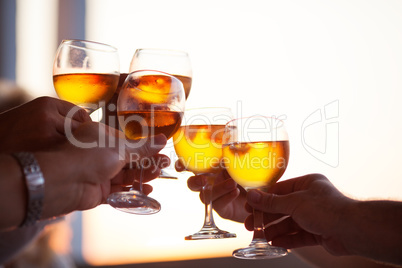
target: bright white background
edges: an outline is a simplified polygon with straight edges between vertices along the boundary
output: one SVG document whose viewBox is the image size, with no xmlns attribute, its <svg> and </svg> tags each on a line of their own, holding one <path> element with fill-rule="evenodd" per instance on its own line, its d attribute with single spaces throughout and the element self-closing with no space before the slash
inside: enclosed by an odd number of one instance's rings
<svg viewBox="0 0 402 268">
<path fill-rule="evenodd" d="M 120 50 L 122 71 L 126 71 L 135 49 L 145 47 L 182 49 L 188 51 L 192 59 L 195 81 L 186 107 L 205 106 L 230 106 L 239 115 L 250 115 L 258 113 L 266 115 L 286 115 L 292 149 L 291 163 L 285 177 L 312 172 L 325 172 L 339 187 L 358 196 L 398 196 L 400 190 L 394 185 L 398 183 L 401 173 L 397 167 L 400 160 L 402 114 L 400 102 L 402 95 L 402 1 L 314 1 L 259 1 L 196 1 L 177 0 L 171 1 L 87 0 L 87 38 L 116 45 Z M 304 147 L 301 138 L 303 122 L 315 111 L 338 100 L 339 146 L 339 164 L 336 168 L 330 167 L 310 155 Z M 311 147 L 320 147 L 319 141 L 312 141 Z"/>
<path fill-rule="evenodd" d="M 230 106 L 238 116 L 260 114 L 286 117 L 291 143 L 291 160 L 283 179 L 314 172 L 326 174 L 336 186 L 348 195 L 358 198 L 385 198 L 402 199 L 402 172 L 400 168 L 402 156 L 402 105 L 402 2 L 398 0 L 340 0 L 334 1 L 312 0 L 287 0 L 283 1 L 257 0 L 242 1 L 212 0 L 197 1 L 179 0 L 166 1 L 162 0 L 87 0 L 87 16 L 86 27 L 87 39 L 108 43 L 117 47 L 120 51 L 122 72 L 127 72 L 131 58 L 137 48 L 166 48 L 186 50 L 190 55 L 193 66 L 193 86 L 186 107 L 219 106 Z M 152 195 L 162 203 L 162 212 L 153 216 L 135 216 L 123 214 L 105 206 L 84 213 L 84 256 L 89 262 L 142 261 L 222 256 L 230 256 L 231 250 L 249 243 L 251 236 L 242 225 L 217 219 L 219 227 L 238 233 L 239 238 L 219 241 L 185 242 L 182 237 L 201 228 L 203 208 L 196 194 L 186 188 L 186 174 L 177 181 L 158 180 L 152 183 L 155 189 Z"/>
</svg>

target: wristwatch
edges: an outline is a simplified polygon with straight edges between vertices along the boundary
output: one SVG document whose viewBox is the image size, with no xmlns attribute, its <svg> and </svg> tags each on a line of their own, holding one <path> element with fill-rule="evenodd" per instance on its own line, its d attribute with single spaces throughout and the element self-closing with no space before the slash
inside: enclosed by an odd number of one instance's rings
<svg viewBox="0 0 402 268">
<path fill-rule="evenodd" d="M 33 154 L 29 152 L 20 152 L 12 154 L 18 161 L 22 169 L 25 179 L 28 194 L 27 199 L 27 210 L 25 218 L 20 227 L 30 226 L 35 224 L 41 217 L 42 210 L 43 206 L 44 192 L 45 181 L 43 175 L 39 166 Z"/>
</svg>

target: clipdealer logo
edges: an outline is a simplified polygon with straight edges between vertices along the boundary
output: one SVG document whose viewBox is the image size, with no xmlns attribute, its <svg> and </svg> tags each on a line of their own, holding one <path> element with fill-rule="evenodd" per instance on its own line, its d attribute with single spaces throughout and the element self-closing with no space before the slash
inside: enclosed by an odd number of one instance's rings
<svg viewBox="0 0 402 268">
<path fill-rule="evenodd" d="M 339 165 L 339 100 L 335 100 L 314 111 L 302 122 L 301 129 L 301 143 L 305 150 L 316 159 L 334 168 Z M 82 108 L 76 107 L 74 108 L 68 114 L 64 125 L 65 133 L 71 143 L 77 147 L 84 148 L 105 147 L 106 145 L 111 146 L 120 146 L 114 143 L 115 141 L 106 135 L 105 135 L 104 131 L 99 131 L 98 141 L 80 141 L 75 138 L 72 132 L 71 123 L 72 125 L 71 119 L 76 112 Z M 125 144 L 129 146 L 140 147 L 146 141 L 142 139 L 141 143 Z M 242 112 L 241 102 L 237 103 L 238 112 Z M 177 160 L 177 157 L 174 153 L 172 159 Z M 125 155 L 122 151 L 120 155 Z M 123 152 L 124 147 L 120 148 Z M 117 120 L 108 120 L 113 122 Z M 282 120 L 286 119 L 286 115 L 283 119 Z"/>
<path fill-rule="evenodd" d="M 318 109 L 313 112 L 303 121 L 301 129 L 301 142 L 306 151 L 318 160 L 334 168 L 339 165 L 339 99 L 326 104 L 323 108 Z"/>
</svg>

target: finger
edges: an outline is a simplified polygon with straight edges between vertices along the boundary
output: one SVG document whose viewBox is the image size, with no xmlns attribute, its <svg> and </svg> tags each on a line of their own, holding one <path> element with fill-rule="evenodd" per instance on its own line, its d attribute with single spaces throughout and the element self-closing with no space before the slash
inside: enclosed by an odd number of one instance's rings
<svg viewBox="0 0 402 268">
<path fill-rule="evenodd" d="M 214 177 L 214 185 L 215 185 L 219 183 L 224 182 L 226 180 L 230 180 L 228 179 L 232 180 L 229 175 L 228 177 L 226 174 L 228 173 L 224 170 L 220 171 L 222 172 L 217 173 Z"/>
<path fill-rule="evenodd" d="M 115 184 L 113 185 L 112 186 L 111 184 L 110 193 L 119 192 L 125 192 L 130 190 L 131 186 L 128 186 Z"/>
<path fill-rule="evenodd" d="M 230 179 L 217 183 L 217 180 L 216 179 L 213 187 L 212 194 L 212 200 L 216 200 L 234 191 L 237 193 L 236 196 L 237 197 L 240 192 L 237 188 L 237 184 L 234 180 Z"/>
<path fill-rule="evenodd" d="M 250 213 L 253 213 L 253 207 L 251 207 L 247 202 L 245 205 L 245 210 Z"/>
<path fill-rule="evenodd" d="M 180 160 L 180 159 L 175 162 L 175 167 L 176 171 L 180 172 L 185 171 L 186 171 L 186 167 L 184 165 Z"/>
<path fill-rule="evenodd" d="M 142 171 L 142 182 L 148 182 L 160 176 L 161 169 L 165 168 L 169 166 L 170 160 L 166 155 L 158 154 L 150 159 L 150 165 L 141 166 L 136 163 L 132 164 L 127 164 L 122 170 L 119 174 L 119 176 L 117 176 L 113 179 L 112 184 L 130 185 L 135 181 L 139 181 Z"/>
<path fill-rule="evenodd" d="M 122 185 L 122 186 L 126 185 L 130 186 L 132 185 L 134 181 L 139 181 L 141 173 L 140 169 L 136 168 L 124 167 L 111 181 L 111 185 Z M 143 180 L 144 182 L 149 181 L 157 177 L 159 174 L 160 169 L 156 168 L 157 169 L 148 169 L 143 171 Z"/>
<path fill-rule="evenodd" d="M 298 224 L 294 222 L 294 221 L 291 217 L 287 217 L 287 218 L 282 220 L 275 224 L 271 224 L 271 225 L 265 227 L 265 234 L 268 241 L 270 241 L 276 237 L 277 237 L 294 234 L 302 230 Z"/>
<path fill-rule="evenodd" d="M 151 138 L 150 137 L 150 142 L 146 143 L 145 146 L 140 147 L 137 151 L 140 155 L 147 157 L 155 155 L 159 153 L 159 151 L 165 147 L 167 142 L 167 137 L 162 134 L 160 134 Z"/>
<path fill-rule="evenodd" d="M 111 186 L 116 189 L 129 190 L 125 187 L 131 188 L 134 182 L 137 182 L 136 186 L 138 186 L 138 182 L 140 178 L 141 172 L 141 168 L 134 168 L 128 164 L 111 180 Z M 143 182 L 147 182 L 158 177 L 160 173 L 161 168 L 166 167 L 170 161 L 166 155 L 159 154 L 153 157 L 154 161 L 154 166 L 148 168 L 144 168 L 142 176 L 143 176 Z M 166 158 L 169 160 L 166 163 Z"/>
<path fill-rule="evenodd" d="M 328 180 L 326 177 L 320 174 L 310 174 L 306 175 L 278 182 L 271 187 L 267 192 L 272 193 L 280 195 L 284 195 L 292 193 L 297 191 L 304 190 L 308 188 L 310 183 L 316 180 Z"/>
<path fill-rule="evenodd" d="M 79 123 L 83 123 L 92 121 L 92 120 L 88 112 L 81 108 L 77 110 L 78 111 L 74 113 L 71 118 L 72 118 L 72 120 L 77 122 Z"/>
<path fill-rule="evenodd" d="M 53 116 L 53 125 L 57 132 L 64 136 L 68 133 L 70 133 L 77 129 L 82 123 L 88 122 L 92 121 L 88 113 L 83 109 L 79 107 L 67 102 L 67 104 L 63 103 L 57 106 L 59 112 Z"/>
<path fill-rule="evenodd" d="M 167 156 L 163 154 L 157 154 L 150 157 L 144 157 L 141 162 L 141 167 L 144 169 L 161 168 L 159 169 L 167 168 L 170 164 L 170 158 Z"/>
<path fill-rule="evenodd" d="M 90 121 L 92 121 L 90 117 L 88 112 L 87 112 L 82 108 L 71 103 L 63 100 L 58 100 L 56 104 L 58 113 L 62 116 L 70 118 L 74 120 L 82 123 Z"/>
<path fill-rule="evenodd" d="M 188 188 L 193 191 L 201 191 L 203 187 L 207 184 L 207 177 L 204 175 L 198 175 L 194 176 L 191 176 L 187 181 Z"/>
<path fill-rule="evenodd" d="M 111 185 L 111 188 L 110 193 L 126 191 L 129 191 L 132 187 L 132 185 L 128 186 L 122 185 Z M 143 193 L 147 195 L 148 195 L 152 192 L 153 188 L 151 185 L 147 184 L 143 184 Z M 134 188 L 134 189 L 138 189 L 138 185 L 139 187 L 138 183 L 135 183 Z M 136 186 L 137 188 L 135 188 Z"/>
<path fill-rule="evenodd" d="M 170 158 L 166 155 L 162 154 L 158 154 L 155 156 L 153 156 L 155 164 L 161 169 L 163 169 L 169 167 L 171 162 Z"/>
<path fill-rule="evenodd" d="M 158 154 L 149 158 L 143 158 L 140 163 L 140 165 L 137 164 L 139 163 L 133 163 L 136 165 L 136 169 L 140 171 L 143 170 L 143 181 L 146 182 L 156 178 L 160 175 L 161 171 L 161 169 L 168 167 L 170 164 L 170 158 L 167 156 L 162 154 Z M 139 172 L 137 177 L 135 178 L 139 178 L 140 174 L 140 172 Z"/>
<path fill-rule="evenodd" d="M 320 238 L 317 236 L 307 232 L 303 230 L 300 231 L 294 234 L 281 236 L 275 238 L 271 241 L 272 245 L 289 249 L 307 246 L 321 245 Z"/>
<path fill-rule="evenodd" d="M 54 127 L 59 134 L 64 137 L 65 136 L 68 138 L 72 136 L 72 133 L 85 123 L 89 123 L 85 126 L 88 128 L 95 131 L 92 132 L 93 136 L 92 137 L 99 134 L 99 128 L 103 128 L 101 129 L 106 132 L 109 131 L 105 128 L 100 126 L 96 127 L 95 124 L 88 124 L 93 121 L 89 118 L 88 120 L 84 119 L 77 120 L 73 118 L 69 117 L 68 113 L 67 115 L 59 114 L 57 117 L 53 118 Z M 74 111 L 79 111 L 80 114 L 84 113 L 85 115 L 89 117 L 88 113 L 84 110 L 80 108 L 77 106 L 75 106 Z"/>
<path fill-rule="evenodd" d="M 245 210 L 250 213 L 253 213 L 254 209 L 254 208 L 247 203 L 245 205 Z M 280 215 L 284 216 L 281 214 L 277 214 L 269 213 L 266 215 Z"/>
<path fill-rule="evenodd" d="M 62 117 L 60 116 L 61 117 L 57 120 L 54 121 L 56 121 L 54 125 L 56 130 L 60 135 L 65 136 L 66 136 L 66 134 L 70 133 L 76 130 L 83 122 L 78 121 L 76 120 L 72 120 L 69 118 Z"/>
<path fill-rule="evenodd" d="M 142 187 L 142 192 L 147 195 L 152 192 L 153 188 L 151 185 L 147 184 L 144 184 L 143 182 Z M 134 181 L 132 184 L 131 188 L 137 190 L 138 192 L 140 188 L 140 184 L 139 181 Z"/>
<path fill-rule="evenodd" d="M 144 169 L 143 172 L 142 177 L 143 175 L 143 182 L 148 182 L 154 179 L 158 178 L 161 172 L 161 169 L 158 167 L 154 167 L 152 168 Z M 138 178 L 139 180 L 139 175 L 135 178 Z"/>
<path fill-rule="evenodd" d="M 111 181 L 111 185 L 114 186 L 114 185 L 121 186 L 131 186 L 136 177 L 137 171 L 136 169 L 127 168 L 123 168 Z"/>
<path fill-rule="evenodd" d="M 252 213 L 251 215 L 249 215 L 246 219 L 244 223 L 246 229 L 250 231 L 252 231 L 254 228 L 254 217 Z"/>
<path fill-rule="evenodd" d="M 193 191 L 201 191 L 204 186 L 206 185 L 207 181 L 207 176 L 203 175 L 196 175 L 190 177 L 187 182 L 188 187 Z M 214 190 L 215 192 L 215 188 L 222 187 L 223 187 L 223 184 L 219 184 L 226 179 L 223 177 L 223 173 L 222 173 L 217 176 L 216 177 L 214 183 Z M 228 187 L 232 188 L 228 191 L 226 192 L 229 192 L 235 189 L 230 186 Z M 216 194 L 219 195 L 219 193 Z"/>
<path fill-rule="evenodd" d="M 122 169 L 122 171 L 116 176 L 115 176 L 111 182 L 112 185 L 126 185 L 131 186 L 134 182 L 138 182 L 140 179 L 141 174 L 141 170 L 139 169 L 135 169 L 130 168 L 126 169 Z M 155 169 L 150 169 L 144 170 L 142 174 L 143 178 L 143 182 L 147 182 L 152 180 L 158 177 L 160 173 L 160 169 L 158 168 L 153 168 Z"/>
<path fill-rule="evenodd" d="M 223 169 L 221 173 L 223 178 L 227 179 L 231 179 L 230 175 L 229 174 L 226 169 Z"/>
<path fill-rule="evenodd" d="M 280 214 L 266 214 L 266 212 L 263 216 L 264 226 L 268 226 L 271 224 L 276 222 L 282 218 L 284 218 L 284 215 Z M 252 214 L 248 216 L 245 221 L 245 226 L 247 230 L 253 230 L 254 226 L 254 218 L 253 214 Z"/>
<path fill-rule="evenodd" d="M 149 195 L 153 190 L 153 187 L 151 185 L 147 184 L 143 184 L 143 192 L 145 195 Z"/>
<path fill-rule="evenodd" d="M 139 161 L 143 158 L 152 156 L 158 154 L 159 151 L 165 147 L 167 140 L 163 134 L 159 134 L 150 138 L 146 138 L 137 140 L 128 140 L 127 138 L 125 145 L 126 145 L 125 156 L 126 161 Z"/>
<path fill-rule="evenodd" d="M 250 190 L 247 195 L 247 201 L 249 205 L 258 210 L 268 213 L 277 213 L 287 215 L 292 215 L 295 209 L 301 202 L 300 198 L 297 198 L 296 194 L 281 195 L 277 195 L 263 192 L 258 190 Z"/>
<path fill-rule="evenodd" d="M 224 211 L 225 208 L 239 196 L 240 192 L 241 191 L 237 188 L 235 188 L 235 189 L 222 196 L 221 196 L 213 201 L 213 208 L 217 211 Z"/>
</svg>

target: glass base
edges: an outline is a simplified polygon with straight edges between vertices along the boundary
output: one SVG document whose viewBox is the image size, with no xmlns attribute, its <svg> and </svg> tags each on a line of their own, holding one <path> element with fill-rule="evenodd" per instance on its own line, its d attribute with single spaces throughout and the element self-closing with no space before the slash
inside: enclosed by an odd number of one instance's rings
<svg viewBox="0 0 402 268">
<path fill-rule="evenodd" d="M 138 191 L 131 190 L 127 192 L 117 192 L 110 194 L 107 200 L 107 203 L 116 209 L 127 213 L 145 215 L 155 214 L 161 210 L 161 206 L 159 202 L 152 198 L 145 195 Z"/>
<path fill-rule="evenodd" d="M 231 238 L 235 238 L 236 236 L 236 234 L 235 233 L 231 233 L 227 231 L 220 230 L 219 228 L 211 228 L 203 227 L 200 231 L 191 235 L 185 237 L 185 240 L 193 240 L 210 239 L 214 239 Z"/>
<path fill-rule="evenodd" d="M 235 257 L 241 259 L 269 259 L 281 257 L 286 256 L 288 253 L 287 249 L 272 246 L 265 241 L 263 240 L 256 240 L 251 243 L 248 247 L 235 250 L 232 254 Z"/>
<path fill-rule="evenodd" d="M 168 172 L 163 169 L 162 169 L 159 176 L 158 177 L 158 178 L 173 179 L 178 179 L 177 176 L 172 175 L 168 173 Z"/>
</svg>

